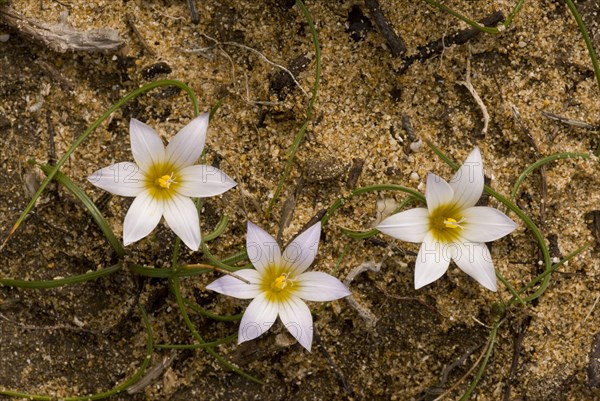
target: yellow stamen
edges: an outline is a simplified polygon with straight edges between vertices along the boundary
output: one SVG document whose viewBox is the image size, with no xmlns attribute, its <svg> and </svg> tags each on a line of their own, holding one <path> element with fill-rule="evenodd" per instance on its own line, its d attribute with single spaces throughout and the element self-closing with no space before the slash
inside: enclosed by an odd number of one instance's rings
<svg viewBox="0 0 600 401">
<path fill-rule="evenodd" d="M 271 289 L 277 292 L 282 291 L 288 284 L 293 287 L 293 281 L 289 279 L 288 280 L 288 275 L 287 273 L 283 273 L 278 277 L 271 283 Z"/>
<path fill-rule="evenodd" d="M 459 221 L 453 218 L 446 218 L 443 222 L 443 223 L 446 228 L 450 228 L 454 229 L 457 228 L 461 228 L 463 227 L 459 224 L 462 222 L 462 219 Z"/>
<path fill-rule="evenodd" d="M 157 183 L 160 187 L 165 188 L 170 188 L 171 184 L 175 183 L 175 181 L 173 177 L 173 173 L 169 174 L 171 175 L 164 175 L 161 177 L 157 179 Z"/>
</svg>

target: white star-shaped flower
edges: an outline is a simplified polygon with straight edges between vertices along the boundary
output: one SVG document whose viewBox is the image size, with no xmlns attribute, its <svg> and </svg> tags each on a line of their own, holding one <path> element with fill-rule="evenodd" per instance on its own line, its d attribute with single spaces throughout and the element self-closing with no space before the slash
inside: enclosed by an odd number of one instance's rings
<svg viewBox="0 0 600 401">
<path fill-rule="evenodd" d="M 416 260 L 414 281 L 416 289 L 435 281 L 445 273 L 451 260 L 462 270 L 490 290 L 496 291 L 496 276 L 490 253 L 485 243 L 501 238 L 514 230 L 518 226 L 503 213 L 493 208 L 475 206 L 483 191 L 484 185 L 484 174 L 481 154 L 477 146 L 471 153 L 449 183 L 434 174 L 428 174 L 425 196 L 428 208 L 416 208 L 396 214 L 385 219 L 376 227 L 379 231 L 398 239 L 409 242 L 422 243 Z"/>
<path fill-rule="evenodd" d="M 331 301 L 350 295 L 349 291 L 337 278 L 322 272 L 306 271 L 316 257 L 321 229 L 320 222 L 310 227 L 291 242 L 282 253 L 276 241 L 267 232 L 248 221 L 247 253 L 255 269 L 244 269 L 234 272 L 250 283 L 244 282 L 232 276 L 225 276 L 216 280 L 205 288 L 240 299 L 252 299 L 243 316 L 239 327 L 238 344 L 258 337 L 272 326 L 278 316 L 289 332 L 310 352 L 313 333 L 313 322 L 311 312 L 303 300 L 314 301 Z"/>
<path fill-rule="evenodd" d="M 129 197 L 135 197 L 126 215 L 123 230 L 123 238 L 125 246 L 148 235 L 157 225 L 163 215 L 167 224 L 191 250 L 198 250 L 201 242 L 199 219 L 196 207 L 190 197 L 206 197 L 218 195 L 237 185 L 232 179 L 219 169 L 205 165 L 195 165 L 204 148 L 209 116 L 206 112 L 194 119 L 173 137 L 166 148 L 157 132 L 147 125 L 135 119 L 130 120 L 130 132 L 131 148 L 135 162 L 120 162 L 97 171 L 87 178 L 94 185 L 114 194 Z"/>
</svg>

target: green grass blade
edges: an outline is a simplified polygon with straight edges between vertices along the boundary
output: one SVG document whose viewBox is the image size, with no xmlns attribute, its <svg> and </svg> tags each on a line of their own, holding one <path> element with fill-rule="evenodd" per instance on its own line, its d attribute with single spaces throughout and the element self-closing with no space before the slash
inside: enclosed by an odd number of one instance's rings
<svg viewBox="0 0 600 401">
<path fill-rule="evenodd" d="M 528 175 L 538 168 L 544 165 L 553 161 L 563 159 L 578 158 L 582 158 L 586 160 L 590 160 L 590 155 L 585 153 L 576 153 L 567 152 L 563 153 L 560 153 L 548 156 L 538 160 L 524 170 L 515 182 L 510 196 L 513 200 L 517 193 L 519 188 Z"/>
<path fill-rule="evenodd" d="M 116 237 L 100 211 L 94 203 L 80 187 L 78 186 L 65 175 L 59 171 L 54 173 L 54 180 L 63 186 L 68 190 L 84 205 L 98 225 L 109 243 L 113 248 L 119 257 L 124 256 L 125 251 L 120 241 Z M 38 165 L 48 177 L 52 173 L 55 167 L 48 165 Z"/>
<path fill-rule="evenodd" d="M 421 203 L 425 203 L 425 196 L 419 192 L 410 188 L 399 185 L 391 184 L 383 184 L 379 185 L 374 185 L 362 187 L 354 190 L 347 196 L 340 198 L 331 205 L 321 220 L 321 223 L 325 226 L 335 211 L 345 204 L 351 198 L 358 195 L 371 192 L 384 191 L 398 191 L 406 193 L 413 196 L 412 197 L 417 201 Z"/>
<path fill-rule="evenodd" d="M 197 276 L 209 272 L 213 271 L 210 269 L 194 268 L 180 269 L 160 268 L 148 267 L 135 264 L 127 264 L 127 267 L 133 272 L 141 276 L 155 278 L 163 278 L 168 279 L 172 277 L 188 277 Z"/>
<path fill-rule="evenodd" d="M 238 321 L 242 319 L 243 313 L 238 313 L 240 314 L 226 316 L 218 315 L 207 310 L 187 300 L 184 300 L 186 305 L 192 310 L 197 313 L 217 321 Z"/>
<path fill-rule="evenodd" d="M 494 324 L 491 331 L 490 336 L 488 343 L 488 347 L 483 360 L 475 377 L 469 386 L 467 390 L 460 399 L 459 401 L 465 401 L 469 399 L 472 393 L 476 387 L 484 372 L 487 365 L 492 352 L 494 348 L 498 329 L 502 321 L 499 321 Z"/>
<path fill-rule="evenodd" d="M 121 268 L 121 263 L 107 268 L 79 275 L 63 278 L 51 280 L 30 280 L 4 279 L 0 278 L 0 285 L 11 287 L 33 289 L 44 289 L 53 288 L 81 283 L 88 281 L 97 279 L 111 274 L 117 271 Z"/>
<path fill-rule="evenodd" d="M 194 325 L 191 321 L 185 307 L 183 299 L 181 295 L 179 282 L 178 278 L 175 277 L 170 280 L 170 287 L 175 297 L 181 315 L 186 325 L 198 343 L 202 344 L 206 344 L 206 343 L 196 329 Z M 258 384 L 264 384 L 261 380 L 245 372 L 225 359 L 220 355 L 211 347 L 206 347 L 206 351 L 221 363 L 221 364 L 243 377 Z"/>
<path fill-rule="evenodd" d="M 432 6 L 461 20 L 466 23 L 472 27 L 477 29 L 485 33 L 494 34 L 498 34 L 502 32 L 502 30 L 496 27 L 487 27 L 469 18 L 447 6 L 437 1 L 433 0 L 422 0 Z M 516 16 L 520 11 L 524 3 L 524 0 L 519 0 L 512 10 L 509 15 L 502 24 L 504 29 L 508 27 Z"/>
<path fill-rule="evenodd" d="M 269 216 L 279 196 L 293 165 L 296 153 L 300 144 L 305 137 L 306 129 L 312 117 L 314 107 L 317 97 L 320 84 L 321 74 L 321 50 L 317 31 L 315 27 L 314 22 L 310 13 L 301 0 L 296 0 L 296 4 L 301 10 L 308 24 L 310 29 L 315 50 L 315 81 L 313 86 L 312 95 L 307 108 L 305 121 L 296 135 L 292 144 L 288 150 L 286 164 L 282 175 L 279 181 L 274 194 L 268 205 L 266 215 Z"/>
<path fill-rule="evenodd" d="M 213 240 L 218 237 L 223 233 L 226 228 L 229 221 L 229 220 L 228 216 L 224 214 L 221 218 L 214 231 L 202 237 L 202 242 L 207 242 Z"/>
<path fill-rule="evenodd" d="M 218 345 L 225 344 L 229 343 L 233 341 L 237 338 L 237 333 L 232 334 L 226 337 L 215 341 L 198 344 L 159 344 L 155 345 L 155 348 L 160 349 L 195 349 L 213 347 Z"/>
<path fill-rule="evenodd" d="M 586 27 L 573 1 L 571 0 L 566 0 L 566 3 L 573 16 L 575 19 L 588 51 L 592 64 L 597 82 L 598 87 L 600 90 L 600 66 L 594 49 L 593 44 Z"/>
</svg>

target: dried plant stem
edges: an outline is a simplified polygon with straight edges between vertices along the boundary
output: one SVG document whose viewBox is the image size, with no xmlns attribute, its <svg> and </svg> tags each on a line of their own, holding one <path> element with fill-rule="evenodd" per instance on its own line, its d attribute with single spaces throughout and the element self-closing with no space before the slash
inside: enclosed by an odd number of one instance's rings
<svg viewBox="0 0 600 401">
<path fill-rule="evenodd" d="M 51 24 L 31 19 L 21 14 L 9 7 L 2 7 L 0 10 L 0 18 L 8 25 L 15 30 L 37 42 L 41 43 L 58 52 L 75 51 L 98 52 L 114 53 L 121 49 L 125 43 L 119 36 L 119 31 L 112 29 L 104 28 L 81 31 L 75 29 L 64 23 Z"/>
<path fill-rule="evenodd" d="M 473 86 L 471 82 L 470 75 L 470 57 L 467 60 L 467 69 L 466 74 L 465 81 L 458 81 L 457 83 L 466 87 L 469 92 L 473 98 L 475 102 L 480 109 L 482 113 L 483 119 L 483 126 L 481 131 L 481 135 L 484 136 L 487 132 L 490 117 L 487 109 L 481 98 Z"/>
</svg>

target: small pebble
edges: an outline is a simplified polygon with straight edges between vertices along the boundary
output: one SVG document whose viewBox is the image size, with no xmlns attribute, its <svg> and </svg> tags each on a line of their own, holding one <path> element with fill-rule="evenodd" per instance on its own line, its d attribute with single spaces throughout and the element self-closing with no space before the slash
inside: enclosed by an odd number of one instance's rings
<svg viewBox="0 0 600 401">
<path fill-rule="evenodd" d="M 10 39 L 10 35 L 8 34 L 0 34 L 0 42 L 6 42 Z"/>
<path fill-rule="evenodd" d="M 409 177 L 409 180 L 412 182 L 418 182 L 420 179 L 420 177 L 418 173 L 416 172 L 412 172 Z"/>
<path fill-rule="evenodd" d="M 420 150 L 422 146 L 422 141 L 420 140 L 416 140 L 418 141 L 412 142 L 409 146 L 411 151 L 415 153 L 420 151 Z"/>
</svg>

